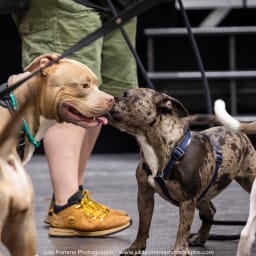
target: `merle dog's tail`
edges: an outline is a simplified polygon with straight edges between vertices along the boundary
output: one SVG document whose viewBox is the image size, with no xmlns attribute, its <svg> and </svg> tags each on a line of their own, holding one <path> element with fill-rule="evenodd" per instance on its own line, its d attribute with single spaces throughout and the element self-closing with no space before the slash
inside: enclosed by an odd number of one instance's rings
<svg viewBox="0 0 256 256">
<path fill-rule="evenodd" d="M 256 134 L 256 122 L 240 122 L 229 114 L 226 110 L 225 102 L 224 101 L 219 99 L 220 100 L 216 100 L 214 104 L 214 111 L 216 116 L 220 123 L 221 123 L 228 128 L 234 131 L 241 131 L 248 134 Z"/>
</svg>

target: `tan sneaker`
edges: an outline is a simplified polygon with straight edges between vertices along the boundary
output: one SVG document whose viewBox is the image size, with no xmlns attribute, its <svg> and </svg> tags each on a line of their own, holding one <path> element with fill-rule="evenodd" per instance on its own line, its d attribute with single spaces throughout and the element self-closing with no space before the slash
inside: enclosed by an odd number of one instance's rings
<svg viewBox="0 0 256 256">
<path fill-rule="evenodd" d="M 51 220 L 54 210 L 54 206 L 55 200 L 53 199 L 52 198 L 49 206 L 48 211 L 48 212 L 44 220 L 44 223 L 49 224 L 50 224 Z"/>
<path fill-rule="evenodd" d="M 48 234 L 51 236 L 62 236 L 73 237 L 77 236 L 92 237 L 97 237 L 109 235 L 114 233 L 119 232 L 127 228 L 131 225 L 131 221 L 130 217 L 126 216 L 115 215 L 111 214 L 108 209 L 99 209 L 94 207 L 95 205 L 89 201 L 83 198 L 80 203 L 73 204 L 62 210 L 57 213 L 52 213 L 49 232 Z"/>
<path fill-rule="evenodd" d="M 82 195 L 83 193 L 83 198 L 95 206 L 93 207 L 96 208 L 103 210 L 108 210 L 111 214 L 116 215 L 124 216 L 128 216 L 128 214 L 126 211 L 118 209 L 114 209 L 110 208 L 107 206 L 103 204 L 96 201 L 90 197 L 89 196 L 90 192 L 88 190 L 84 189 L 83 188 Z M 54 199 L 52 199 L 50 203 L 50 205 L 48 209 L 48 213 L 44 220 L 44 223 L 49 224 L 50 224 L 52 215 L 53 215 L 54 203 Z"/>
</svg>

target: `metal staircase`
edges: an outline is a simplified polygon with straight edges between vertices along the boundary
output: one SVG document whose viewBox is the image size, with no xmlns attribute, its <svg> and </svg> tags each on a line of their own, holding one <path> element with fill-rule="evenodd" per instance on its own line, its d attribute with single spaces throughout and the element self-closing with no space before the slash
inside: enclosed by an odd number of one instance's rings
<svg viewBox="0 0 256 256">
<path fill-rule="evenodd" d="M 216 95 L 216 97 L 226 97 L 228 104 L 228 108 L 231 113 L 236 116 L 240 115 L 239 106 L 242 101 L 247 107 L 242 111 L 243 117 L 240 119 L 247 120 L 254 120 L 256 115 L 256 50 L 250 54 L 251 62 L 255 61 L 255 65 L 249 69 L 240 69 L 238 64 L 240 60 L 237 54 L 237 39 L 245 37 L 250 45 L 251 38 L 255 38 L 256 34 L 256 26 L 218 26 L 233 8 L 252 8 L 256 7 L 256 0 L 195 0 L 184 0 L 183 3 L 187 10 L 211 9 L 208 14 L 198 27 L 193 27 L 192 30 L 197 40 L 199 39 L 205 44 L 210 44 L 214 45 L 217 38 L 225 38 L 227 45 L 227 54 L 225 62 L 227 62 L 227 68 L 210 70 L 206 69 L 206 75 L 210 82 L 211 87 Z M 159 70 L 155 61 L 157 54 L 157 40 L 176 40 L 180 38 L 186 39 L 187 32 L 186 28 L 169 27 L 167 28 L 148 28 L 144 30 L 147 43 L 147 62 L 148 76 L 159 88 L 169 90 L 174 94 L 181 96 L 187 95 L 194 97 L 200 93 L 197 86 L 200 82 L 201 76 L 199 71 L 191 70 L 170 70 L 166 71 Z M 173 84 L 175 81 L 175 86 L 167 86 L 168 82 Z M 177 49 L 182 55 L 182 50 L 178 45 Z M 248 114 L 246 109 L 250 108 Z M 247 97 L 250 102 L 247 102 Z"/>
</svg>

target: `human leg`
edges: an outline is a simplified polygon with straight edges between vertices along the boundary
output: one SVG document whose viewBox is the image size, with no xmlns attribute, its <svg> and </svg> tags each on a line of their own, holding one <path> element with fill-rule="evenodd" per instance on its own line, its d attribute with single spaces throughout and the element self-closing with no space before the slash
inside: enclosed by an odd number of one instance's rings
<svg viewBox="0 0 256 256">
<path fill-rule="evenodd" d="M 80 153 L 78 171 L 78 184 L 81 185 L 83 184 L 84 180 L 85 171 L 87 163 L 90 157 L 92 151 L 97 139 L 101 129 L 101 126 L 100 126 L 89 129 L 87 129 L 84 134 L 81 148 Z"/>
<path fill-rule="evenodd" d="M 86 167 L 86 165 L 89 159 L 95 143 L 100 132 L 101 127 L 100 126 L 95 128 L 86 130 L 80 155 L 79 168 L 78 180 L 79 188 L 82 191 L 84 200 L 90 204 L 93 204 L 95 208 L 100 209 L 104 211 L 106 210 L 110 212 L 111 214 L 123 216 L 128 216 L 128 214 L 126 211 L 118 209 L 113 209 L 106 205 L 95 200 L 90 196 L 90 192 L 83 186 L 84 178 Z"/>
<path fill-rule="evenodd" d="M 66 124 L 58 124 L 53 127 L 49 129 L 44 138 L 44 143 L 45 153 L 47 158 L 51 179 L 52 184 L 55 196 L 55 203 L 58 205 L 63 205 L 67 203 L 67 199 L 77 191 L 79 185 L 78 180 L 79 158 L 84 138 L 86 133 L 85 129 L 74 125 L 65 123 Z"/>
<path fill-rule="evenodd" d="M 100 89 L 116 97 L 121 96 L 125 90 L 131 88 L 138 87 L 137 72 L 137 68 L 135 60 L 127 44 L 119 30 L 115 30 L 105 36 L 103 42 L 103 48 L 102 67 L 101 65 L 102 73 L 102 84 L 100 85 Z M 124 28 L 133 46 L 135 47 L 136 35 L 136 26 L 137 20 L 138 19 L 134 18 L 124 26 Z M 118 52 L 118 55 L 115 53 Z"/>
<path fill-rule="evenodd" d="M 59 126 L 54 128 L 46 135 L 44 142 L 45 149 L 50 169 L 53 188 L 56 201 L 52 213 L 50 235 L 81 235 L 81 231 L 84 235 L 105 235 L 122 230 L 130 225 L 130 218 L 127 216 L 118 216 L 114 215 L 106 208 L 97 208 L 96 210 L 88 204 L 78 186 L 83 178 L 82 170 L 86 164 L 96 139 L 98 132 L 95 132 L 94 137 L 86 140 L 87 154 L 80 158 L 82 146 L 86 131 L 81 132 L 80 128 L 70 128 L 70 125 Z M 23 41 L 23 65 L 25 66 L 29 63 L 30 59 L 47 52 L 62 52 L 79 40 L 82 34 L 85 35 L 93 31 L 101 25 L 100 17 L 96 12 L 72 1 L 65 0 L 61 1 L 56 6 L 54 1 L 47 0 L 43 3 L 31 0 L 31 7 L 28 13 L 24 17 L 20 29 Z M 96 42 L 74 54 L 70 57 L 86 64 L 100 77 L 101 53 L 101 38 Z M 75 216 L 75 224 L 70 222 L 72 216 Z M 90 229 L 90 233 L 82 232 Z M 95 234 L 90 228 L 95 228 Z M 100 219 L 100 223 L 96 222 Z"/>
<path fill-rule="evenodd" d="M 88 160 L 100 130 L 100 128 L 98 127 L 86 130 L 76 127 L 72 127 L 72 129 L 65 129 L 59 134 L 60 142 L 61 144 L 61 137 L 67 138 L 70 134 L 70 132 L 77 130 L 76 136 L 72 136 L 66 141 L 67 143 L 68 149 L 61 150 L 56 160 L 56 152 L 52 160 L 50 154 L 55 146 L 52 144 L 51 137 L 56 135 L 56 131 L 52 131 L 46 141 L 47 145 L 46 154 L 48 155 L 48 159 L 55 196 L 55 202 L 54 209 L 51 216 L 50 221 L 51 226 L 49 230 L 49 236 L 78 236 L 95 237 L 109 235 L 118 232 L 127 228 L 131 225 L 130 217 L 113 214 L 110 209 L 89 198 L 88 191 L 78 189 L 78 184 L 83 184 L 82 182 L 85 166 Z M 57 197 L 67 195 L 65 205 L 58 205 Z M 61 165 L 55 162 L 59 160 L 64 162 L 63 172 L 58 172 L 58 169 Z M 72 165 L 76 173 L 68 170 Z M 65 161 L 62 160 L 62 157 L 66 157 Z M 54 150 L 58 150 L 59 144 Z M 80 133 L 81 137 L 78 139 L 78 135 Z M 69 173 L 71 175 L 62 176 Z M 69 192 L 67 192 L 67 187 L 69 188 Z M 81 174 L 79 174 L 79 166 Z M 72 193 L 71 186 L 74 192 Z"/>
</svg>

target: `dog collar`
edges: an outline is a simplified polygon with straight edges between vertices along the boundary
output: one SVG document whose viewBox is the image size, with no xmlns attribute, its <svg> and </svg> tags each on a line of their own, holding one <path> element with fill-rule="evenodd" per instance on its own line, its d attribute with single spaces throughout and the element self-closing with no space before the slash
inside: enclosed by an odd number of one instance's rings
<svg viewBox="0 0 256 256">
<path fill-rule="evenodd" d="M 23 118 L 22 120 L 23 124 L 23 129 L 26 135 L 30 142 L 31 143 L 35 146 L 34 147 L 38 148 L 40 145 L 40 141 L 35 140 L 34 136 L 32 134 L 28 125 L 27 121 Z M 18 106 L 15 95 L 11 91 L 10 95 L 10 99 L 12 107 L 16 112 L 18 110 Z"/>
</svg>

